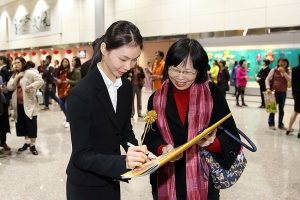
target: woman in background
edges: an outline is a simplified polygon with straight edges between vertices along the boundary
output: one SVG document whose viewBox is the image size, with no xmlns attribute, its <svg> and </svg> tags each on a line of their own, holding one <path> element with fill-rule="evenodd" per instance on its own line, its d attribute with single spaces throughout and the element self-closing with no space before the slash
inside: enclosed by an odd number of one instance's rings
<svg viewBox="0 0 300 200">
<path fill-rule="evenodd" d="M 270 71 L 269 65 L 270 63 L 270 61 L 266 59 L 264 60 L 263 61 L 263 65 L 261 69 L 257 75 L 256 80 L 259 84 L 260 86 L 261 102 L 261 106 L 260 104 L 259 108 L 265 108 L 265 104 L 263 92 L 267 90 L 266 89 L 265 81 Z"/>
<path fill-rule="evenodd" d="M 146 79 L 145 77 L 146 81 L 146 90 L 148 90 L 152 91 L 152 87 L 153 85 L 151 76 L 152 72 L 152 68 L 150 64 L 150 62 L 148 62 L 146 67 L 145 68 L 145 73 Z"/>
<path fill-rule="evenodd" d="M 234 61 L 233 66 L 232 72 L 230 78 L 230 86 L 234 86 L 235 90 L 234 94 L 231 96 L 234 96 L 235 97 L 237 93 L 236 78 L 236 74 L 238 66 L 238 62 L 236 61 Z"/>
<path fill-rule="evenodd" d="M 278 128 L 282 130 L 287 130 L 283 123 L 284 111 L 284 107 L 287 93 L 288 83 L 291 79 L 291 71 L 288 69 L 289 65 L 289 61 L 285 58 L 280 58 L 277 63 L 277 64 L 276 68 L 272 69 L 268 75 L 265 81 L 266 87 L 266 91 L 270 94 L 271 90 L 275 90 L 275 94 L 276 102 L 278 105 L 279 114 L 278 121 Z M 271 113 L 270 112 L 268 121 L 269 127 L 272 130 L 276 130 L 275 125 L 275 113 Z M 270 84 L 270 79 L 272 79 L 273 77 L 273 83 L 271 88 Z"/>
<path fill-rule="evenodd" d="M 14 117 L 16 124 L 16 128 L 17 136 L 21 136 L 25 137 L 25 144 L 17 151 L 22 151 L 27 150 L 30 146 L 30 150 L 34 156 L 39 154 L 35 146 L 37 135 L 37 115 L 39 106 L 37 101 L 36 94 L 36 90 L 41 88 L 43 86 L 44 82 L 40 75 L 30 70 L 28 65 L 23 57 L 16 57 L 15 62 L 15 71 L 8 83 L 8 90 L 13 91 L 12 98 L 12 105 L 14 109 Z"/>
<path fill-rule="evenodd" d="M 68 74 L 70 74 L 70 64 L 68 59 L 66 58 L 64 58 L 61 63 L 60 67 L 58 68 L 57 77 L 56 77 L 57 79 L 55 83 L 56 84 L 58 88 L 58 92 L 60 107 L 64 114 L 65 114 L 66 119 L 67 120 L 63 123 L 65 128 L 68 128 L 69 126 L 69 121 L 67 113 L 67 99 L 69 92 L 69 85 L 67 82 Z"/>
<path fill-rule="evenodd" d="M 244 100 L 244 96 L 247 83 L 247 81 L 250 77 L 247 76 L 247 71 L 246 67 L 247 63 L 246 60 L 240 60 L 239 62 L 239 66 L 237 68 L 236 76 L 237 86 L 238 92 L 236 96 L 236 106 L 240 107 L 244 106 L 247 107 Z M 242 105 L 239 104 L 239 98 L 241 95 Z"/>
<path fill-rule="evenodd" d="M 80 66 L 81 68 L 81 62 L 79 57 L 75 56 L 72 59 L 72 63 L 71 63 L 73 68 L 72 71 L 67 75 L 71 78 L 70 79 L 66 79 L 68 84 L 70 85 L 70 90 L 75 87 L 75 86 L 81 79 L 81 71 Z"/>
<path fill-rule="evenodd" d="M 214 79 L 213 82 L 217 84 L 218 84 L 218 80 L 219 68 L 220 70 L 219 65 L 217 60 L 213 60 L 212 62 L 212 66 L 210 70 L 211 74 L 211 75 Z"/>
<path fill-rule="evenodd" d="M 225 97 L 226 97 L 226 91 L 229 91 L 229 86 L 228 84 L 230 76 L 229 77 L 228 67 L 226 67 L 226 61 L 222 60 L 219 63 L 220 68 L 218 78 L 218 84 L 222 90 Z"/>
</svg>

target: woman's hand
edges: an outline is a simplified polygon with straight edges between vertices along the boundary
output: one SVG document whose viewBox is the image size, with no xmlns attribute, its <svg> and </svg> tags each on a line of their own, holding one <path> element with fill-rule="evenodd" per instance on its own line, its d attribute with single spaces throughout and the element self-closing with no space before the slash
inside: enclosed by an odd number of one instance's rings
<svg viewBox="0 0 300 200">
<path fill-rule="evenodd" d="M 57 81 L 58 84 L 61 84 L 61 80 L 59 78 Z"/>
<path fill-rule="evenodd" d="M 7 90 L 7 86 L 4 84 L 3 83 L 0 89 L 1 92 L 5 92 Z"/>
<path fill-rule="evenodd" d="M 166 145 L 166 146 L 162 148 L 162 153 L 163 155 L 167 153 L 173 152 L 174 151 L 174 147 L 171 145 L 170 144 Z M 183 153 L 180 154 L 171 160 L 170 162 L 174 162 L 182 158 L 183 157 Z"/>
<path fill-rule="evenodd" d="M 284 73 L 285 71 L 286 70 L 282 67 L 278 67 L 278 71 L 279 69 L 280 73 Z"/>
<path fill-rule="evenodd" d="M 260 77 L 256 77 L 256 81 L 260 81 L 262 79 Z"/>
<path fill-rule="evenodd" d="M 147 149 L 146 145 L 141 145 L 143 146 L 137 146 L 129 147 L 126 156 L 126 168 L 129 169 L 133 169 L 136 167 L 140 166 L 144 163 L 148 161 L 150 161 L 149 160 L 146 154 L 150 153 L 149 152 Z"/>
<path fill-rule="evenodd" d="M 64 92 L 64 96 L 67 96 L 68 94 L 68 92 Z"/>
<path fill-rule="evenodd" d="M 24 72 L 21 72 L 17 74 L 16 79 L 18 80 L 24 76 Z"/>
<path fill-rule="evenodd" d="M 213 143 L 216 137 L 216 135 L 217 129 L 215 129 L 205 137 L 197 141 L 196 143 L 202 147 L 204 147 L 208 146 Z"/>
<path fill-rule="evenodd" d="M 30 91 L 33 87 L 31 85 L 28 85 L 27 87 L 26 85 L 25 92 L 29 93 L 27 92 L 31 92 Z"/>
</svg>

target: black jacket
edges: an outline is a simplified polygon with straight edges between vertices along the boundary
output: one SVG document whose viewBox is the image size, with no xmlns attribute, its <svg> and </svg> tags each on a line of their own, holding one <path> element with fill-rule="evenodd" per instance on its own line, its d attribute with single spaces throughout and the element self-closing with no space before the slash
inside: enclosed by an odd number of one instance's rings
<svg viewBox="0 0 300 200">
<path fill-rule="evenodd" d="M 46 84 L 54 84 L 54 80 L 53 79 L 56 75 L 54 66 L 50 63 L 51 64 L 46 64 L 44 65 L 43 78 L 45 80 Z"/>
<path fill-rule="evenodd" d="M 300 93 L 300 65 L 297 65 L 299 66 L 293 68 L 292 71 L 292 78 L 291 82 L 292 86 L 292 95 L 295 95 L 295 93 Z"/>
<path fill-rule="evenodd" d="M 2 75 L 3 84 L 4 82 L 6 86 L 7 84 L 10 79 L 10 71 L 7 65 L 3 67 L 2 68 L 0 72 L 1 77 Z M 5 99 L 6 97 L 6 102 L 9 102 L 10 96 L 11 93 L 7 92 L 9 93 L 4 93 Z"/>
<path fill-rule="evenodd" d="M 225 67 L 222 71 L 222 73 L 218 75 L 219 77 L 217 78 L 220 78 L 220 81 L 218 81 L 218 85 L 220 86 L 223 91 L 229 91 L 229 85 L 228 83 L 230 78 L 228 70 L 228 67 Z"/>
<path fill-rule="evenodd" d="M 85 77 L 87 74 L 91 64 L 92 60 L 93 59 L 91 59 L 87 61 L 81 65 L 81 78 Z"/>
<path fill-rule="evenodd" d="M 67 169 L 68 178 L 74 183 L 78 185 L 89 186 L 104 186 L 110 183 L 115 179 L 121 179 L 121 174 L 127 172 L 125 160 L 126 155 L 121 155 L 120 149 L 120 145 L 127 151 L 127 146 L 126 141 L 130 142 L 136 146 L 138 143 L 132 130 L 131 120 L 132 96 L 128 94 L 132 93 L 132 84 L 126 79 L 122 77 L 122 85 L 118 90 L 117 110 L 115 112 L 106 86 L 98 68 L 96 67 L 72 89 L 68 98 L 68 115 L 70 120 L 70 124 L 72 145 L 72 154 Z"/>
<path fill-rule="evenodd" d="M 268 67 L 267 67 L 264 69 L 262 68 L 257 75 L 257 77 L 261 78 L 261 80 L 257 82 L 261 85 L 265 85 L 265 81 L 271 69 Z"/>
<path fill-rule="evenodd" d="M 172 84 L 170 84 L 167 100 L 166 115 L 168 124 L 174 141 L 175 147 L 177 147 L 187 142 L 188 126 L 188 120 L 187 118 L 184 125 L 182 125 L 178 112 L 172 91 Z M 219 129 L 217 132 L 217 138 L 219 139 L 222 149 L 222 153 L 215 153 L 211 152 L 212 156 L 226 169 L 229 169 L 235 160 L 240 150 L 240 145 L 222 132 Z M 209 83 L 210 88 L 213 100 L 213 108 L 209 126 L 212 125 L 231 112 L 229 108 L 222 92 L 218 86 L 213 83 Z M 175 169 L 176 187 L 177 195 L 182 196 L 186 196 L 186 183 L 185 152 L 184 157 L 179 160 L 175 162 Z M 152 127 L 146 135 L 144 142 L 147 146 L 149 151 L 156 153 L 159 146 L 166 143 L 162 138 L 156 123 L 152 123 Z M 221 124 L 227 130 L 234 135 L 239 138 L 236 127 L 233 117 L 231 117 Z M 157 190 L 157 184 L 156 173 L 150 174 L 150 182 L 152 186 L 152 190 L 155 191 Z M 208 194 L 211 195 L 218 192 L 218 190 L 214 188 L 211 176 L 210 175 L 209 183 L 209 187 Z M 153 93 L 148 102 L 148 110 L 153 110 L 153 99 L 154 95 Z"/>
</svg>

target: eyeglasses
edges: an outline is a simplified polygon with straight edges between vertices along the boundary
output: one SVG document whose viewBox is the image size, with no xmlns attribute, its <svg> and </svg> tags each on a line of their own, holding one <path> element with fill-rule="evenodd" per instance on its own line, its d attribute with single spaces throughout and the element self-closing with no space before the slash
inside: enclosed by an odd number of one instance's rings
<svg viewBox="0 0 300 200">
<path fill-rule="evenodd" d="M 194 72 L 190 71 L 182 71 L 180 70 L 176 67 L 169 67 L 169 71 L 171 72 L 173 76 L 179 76 L 182 72 L 182 75 L 188 78 L 195 76 L 197 74 L 197 70 L 193 71 Z"/>
<path fill-rule="evenodd" d="M 20 64 L 22 62 L 14 62 L 14 64 Z"/>
</svg>

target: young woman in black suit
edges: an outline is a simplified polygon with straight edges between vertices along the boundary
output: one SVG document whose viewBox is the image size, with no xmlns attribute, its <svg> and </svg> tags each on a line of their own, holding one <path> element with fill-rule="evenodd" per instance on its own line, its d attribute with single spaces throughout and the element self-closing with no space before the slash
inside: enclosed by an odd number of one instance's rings
<svg viewBox="0 0 300 200">
<path fill-rule="evenodd" d="M 88 74 L 72 89 L 68 98 L 68 113 L 70 125 L 72 144 L 72 154 L 67 169 L 68 180 L 67 181 L 67 199 L 72 200 L 96 200 L 100 199 L 113 200 L 120 199 L 120 189 L 119 180 L 121 180 L 121 175 L 129 170 L 139 166 L 147 160 L 147 155 L 148 151 L 146 145 L 138 146 L 138 143 L 132 130 L 131 119 L 132 96 L 127 94 L 132 94 L 132 85 L 128 79 L 120 77 L 136 64 L 137 59 L 140 55 L 143 45 L 142 37 L 137 27 L 132 23 L 125 21 L 117 21 L 110 26 L 102 37 L 98 39 L 94 52 L 91 65 Z M 120 149 L 120 144 L 125 150 L 127 155 L 121 155 Z M 126 142 L 129 142 L 137 146 L 132 147 L 128 147 Z"/>
</svg>

